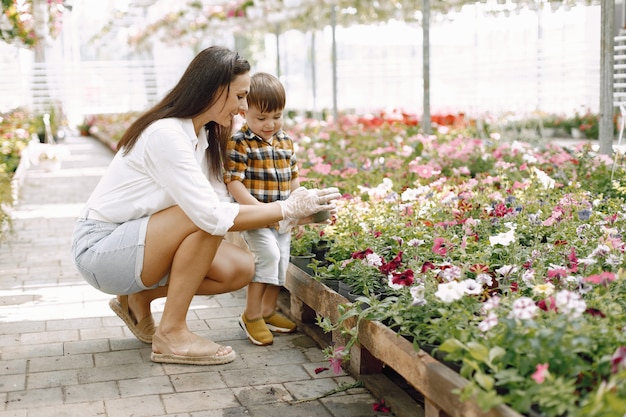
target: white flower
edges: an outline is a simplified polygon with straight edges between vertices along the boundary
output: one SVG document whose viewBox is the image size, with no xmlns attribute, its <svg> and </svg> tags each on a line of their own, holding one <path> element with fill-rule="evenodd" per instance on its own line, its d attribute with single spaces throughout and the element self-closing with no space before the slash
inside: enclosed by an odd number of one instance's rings
<svg viewBox="0 0 626 417">
<path fill-rule="evenodd" d="M 434 295 L 441 300 L 446 303 L 450 303 L 454 301 L 458 300 L 462 298 L 464 294 L 464 287 L 460 283 L 456 281 L 446 283 L 438 284 L 438 289 Z"/>
<path fill-rule="evenodd" d="M 515 227 L 513 227 L 507 232 L 497 234 L 499 235 L 489 237 L 490 245 L 493 246 L 499 244 L 503 246 L 507 246 L 515 241 Z"/>
<path fill-rule="evenodd" d="M 452 266 L 440 272 L 439 276 L 443 279 L 448 282 L 455 280 L 456 280 L 461 277 L 461 269 L 456 266 Z"/>
<path fill-rule="evenodd" d="M 500 297 L 496 295 L 495 295 L 490 298 L 486 300 L 483 304 L 481 311 L 486 312 L 494 309 L 498 307 L 500 303 Z"/>
<path fill-rule="evenodd" d="M 555 180 L 548 176 L 546 173 L 539 169 L 535 167 L 533 167 L 533 171 L 537 177 L 537 178 L 542 185 L 544 189 L 553 189 L 555 185 Z"/>
<path fill-rule="evenodd" d="M 407 244 L 412 247 L 416 247 L 420 246 L 425 243 L 425 240 L 417 239 L 416 240 L 415 238 L 408 241 Z"/>
<path fill-rule="evenodd" d="M 494 312 L 490 312 L 486 318 L 480 323 L 479 323 L 478 327 L 482 332 L 486 332 L 498 324 L 498 317 Z"/>
<path fill-rule="evenodd" d="M 514 301 L 512 313 L 515 318 L 523 320 L 532 318 L 538 309 L 534 302 L 531 298 L 527 297 L 521 297 Z"/>
<path fill-rule="evenodd" d="M 535 285 L 532 289 L 534 294 L 547 296 L 551 295 L 554 291 L 555 287 L 551 282 L 546 282 L 546 283 Z"/>
<path fill-rule="evenodd" d="M 534 282 L 535 274 L 534 270 L 530 269 L 527 269 L 522 275 L 522 280 L 527 286 L 531 286 Z"/>
<path fill-rule="evenodd" d="M 482 285 L 487 284 L 485 285 L 491 286 L 493 283 L 493 279 L 491 275 L 486 273 L 481 273 L 476 277 L 476 281 L 480 284 Z"/>
<path fill-rule="evenodd" d="M 382 259 L 378 254 L 374 253 L 369 253 L 371 254 L 366 255 L 365 262 L 367 265 L 372 267 L 375 266 L 382 266 Z"/>
<path fill-rule="evenodd" d="M 413 298 L 412 305 L 413 306 L 419 306 L 424 305 L 426 304 L 425 293 L 425 288 L 424 284 L 420 284 L 410 288 L 410 292 Z"/>
<path fill-rule="evenodd" d="M 471 279 L 466 279 L 461 282 L 461 284 L 464 288 L 464 292 L 467 294 L 474 295 L 480 294 L 482 291 L 482 285 L 480 285 L 476 280 L 469 278 Z"/>
<path fill-rule="evenodd" d="M 500 268 L 496 269 L 496 272 L 501 275 L 505 277 L 509 276 L 514 273 L 517 272 L 517 266 L 513 265 L 505 265 Z"/>
<path fill-rule="evenodd" d="M 555 298 L 556 306 L 558 310 L 564 314 L 568 315 L 572 318 L 576 318 L 581 316 L 586 309 L 586 303 L 579 294 L 567 290 L 563 290 L 556 293 Z"/>
</svg>

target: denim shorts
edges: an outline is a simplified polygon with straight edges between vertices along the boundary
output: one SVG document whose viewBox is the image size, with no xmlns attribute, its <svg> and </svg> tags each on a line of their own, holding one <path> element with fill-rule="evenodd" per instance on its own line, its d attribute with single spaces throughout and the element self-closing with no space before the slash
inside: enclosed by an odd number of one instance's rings
<svg viewBox="0 0 626 417">
<path fill-rule="evenodd" d="M 144 255 L 146 233 L 149 216 L 119 224 L 90 219 L 78 219 L 75 225 L 72 242 L 72 256 L 75 264 L 80 274 L 90 285 L 103 292 L 115 295 L 120 295 L 136 293 L 148 289 L 166 285 L 169 274 L 153 287 L 146 287 L 141 280 Z"/>
<path fill-rule="evenodd" d="M 287 269 L 289 264 L 291 235 L 290 233 L 280 234 L 275 228 L 264 228 L 245 231 L 241 234 L 255 258 L 255 274 L 252 282 L 284 286 L 286 278 Z"/>
</svg>

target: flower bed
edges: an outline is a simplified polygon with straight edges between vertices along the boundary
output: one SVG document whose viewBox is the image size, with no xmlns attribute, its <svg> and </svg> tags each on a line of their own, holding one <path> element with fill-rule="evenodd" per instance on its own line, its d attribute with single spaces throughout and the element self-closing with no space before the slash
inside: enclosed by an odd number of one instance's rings
<svg viewBox="0 0 626 417">
<path fill-rule="evenodd" d="M 35 130 L 34 123 L 34 119 L 31 114 L 20 109 L 18 109 L 2 114 L 0 112 L 0 238 L 2 238 L 2 233 L 10 224 L 10 217 L 8 210 L 14 201 L 14 192 L 13 179 L 16 171 L 19 165 L 22 152 L 27 146 Z"/>
<path fill-rule="evenodd" d="M 394 121 L 372 128 L 355 120 L 341 126 L 304 129 L 301 155 L 305 175 L 319 185 L 338 185 L 345 193 L 337 222 L 319 231 L 332 243 L 324 264 L 316 265 L 316 279 L 337 278 L 351 284 L 363 297 L 358 303 L 347 305 L 337 320 L 323 319 L 319 324 L 327 331 L 343 331 L 353 345 L 358 332 L 345 323 L 356 317 L 379 321 L 414 343 L 416 349 L 431 344 L 449 360 L 459 364 L 461 375 L 470 381 L 458 393 L 461 399 L 473 398 L 485 411 L 503 403 L 521 413 L 537 412 L 545 416 L 578 416 L 623 415 L 626 408 L 626 285 L 624 271 L 624 171 L 618 166 L 611 182 L 612 159 L 595 153 L 589 144 L 569 149 L 548 145 L 538 149 L 519 142 L 482 141 L 450 130 L 427 138 Z M 349 349 L 336 347 L 327 354 L 334 360 L 349 357 Z"/>
</svg>

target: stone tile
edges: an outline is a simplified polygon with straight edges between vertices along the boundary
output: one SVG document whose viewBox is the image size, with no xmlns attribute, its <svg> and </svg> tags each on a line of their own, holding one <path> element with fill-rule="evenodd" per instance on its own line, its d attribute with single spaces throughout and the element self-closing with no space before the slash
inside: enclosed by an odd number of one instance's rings
<svg viewBox="0 0 626 417">
<path fill-rule="evenodd" d="M 295 349 L 285 350 L 270 350 L 266 352 L 249 352 L 241 355 L 244 360 L 248 363 L 250 367 L 269 366 L 293 364 L 298 364 L 306 362 L 306 358 L 301 351 Z"/>
<path fill-rule="evenodd" d="M 107 352 L 111 350 L 109 342 L 107 339 L 100 339 L 98 340 L 82 340 L 71 342 L 67 342 L 63 344 L 64 353 L 68 355 L 86 354 L 90 353 L 90 354 L 103 352 Z"/>
<path fill-rule="evenodd" d="M 107 367 L 117 365 L 142 363 L 142 358 L 139 351 L 136 349 L 131 350 L 127 350 L 99 353 L 93 354 L 96 366 L 97 367 Z"/>
<path fill-rule="evenodd" d="M 37 408 L 38 409 L 28 411 L 28 417 L 101 417 L 107 414 L 103 403 L 102 401 L 92 401 L 94 402 L 89 402 L 70 404 L 65 404 L 56 406 Z"/>
<path fill-rule="evenodd" d="M 26 371 L 26 367 L 27 361 L 24 359 L 18 359 L 16 360 L 0 361 L 0 366 L 1 374 L 6 375 L 25 373 Z"/>
<path fill-rule="evenodd" d="M 37 358 L 59 356 L 63 355 L 63 343 L 50 343 L 48 344 L 25 345 L 2 347 L 2 360 Z"/>
<path fill-rule="evenodd" d="M 13 392 L 8 393 L 6 405 L 6 410 L 23 409 L 34 409 L 42 407 L 61 405 L 63 404 L 63 393 L 61 387 L 54 387 L 56 388 L 37 389 Z"/>
<path fill-rule="evenodd" d="M 29 361 L 29 372 L 41 372 L 58 370 L 77 369 L 92 368 L 94 365 L 93 355 L 87 354 L 79 354 L 77 355 L 67 355 L 42 358 L 34 358 Z"/>
<path fill-rule="evenodd" d="M 29 372 L 27 378 L 27 385 L 28 389 L 52 388 L 67 385 L 73 385 L 78 384 L 77 370 L 60 370 L 62 371 L 38 372 Z"/>
<path fill-rule="evenodd" d="M 313 378 L 323 378 L 343 376 L 347 375 L 343 368 L 339 374 L 335 374 L 331 367 L 328 361 L 323 362 L 315 362 L 303 363 L 302 365 L 309 375 Z M 316 369 L 320 369 L 322 371 L 317 374 L 315 372 Z"/>
<path fill-rule="evenodd" d="M 169 377 L 165 376 L 156 376 L 152 377 L 119 380 L 118 382 L 120 393 L 122 398 L 171 393 L 176 391 L 172 385 Z"/>
<path fill-rule="evenodd" d="M 141 352 L 145 351 L 150 352 L 151 350 L 151 345 L 144 343 L 137 339 L 134 335 L 117 338 L 107 339 L 111 346 L 111 350 L 115 351 L 131 349 L 137 349 Z"/>
<path fill-rule="evenodd" d="M 224 380 L 229 387 L 233 387 L 251 386 L 264 384 L 283 383 L 311 379 L 300 365 L 287 365 L 268 367 L 263 367 L 240 370 L 230 370 L 221 372 Z"/>
<path fill-rule="evenodd" d="M 79 384 L 88 383 L 122 380 L 129 379 L 144 378 L 165 375 L 160 365 L 149 363 L 143 363 L 120 365 L 115 366 L 84 369 L 80 369 L 78 373 Z"/>
<path fill-rule="evenodd" d="M 0 334 L 16 334 L 37 332 L 41 332 L 45 331 L 46 327 L 46 323 L 43 321 L 34 321 L 30 322 L 19 321 L 17 322 L 0 322 Z"/>
<path fill-rule="evenodd" d="M 205 410 L 198 412 L 193 412 L 189 414 L 189 417 L 242 417 L 250 415 L 248 411 L 245 407 L 236 407 L 232 408 L 227 408 L 215 410 Z M 176 414 L 176 416 L 181 416 L 183 415 Z"/>
<path fill-rule="evenodd" d="M 44 344 L 60 342 L 73 341 L 79 340 L 79 334 L 78 330 L 62 330 L 58 331 L 49 331 L 29 333 L 22 333 L 20 341 L 25 344 Z"/>
<path fill-rule="evenodd" d="M 171 382 L 177 392 L 181 392 L 194 391 L 200 389 L 204 390 L 213 389 L 218 389 L 227 388 L 225 382 L 223 381 L 219 372 L 214 371 L 214 372 L 188 373 L 173 375 L 170 376 Z"/>
<path fill-rule="evenodd" d="M 327 394 L 338 388 L 337 382 L 331 378 L 326 378 L 324 379 L 317 379 L 313 380 L 289 382 L 284 384 L 285 388 L 290 392 L 294 399 L 299 400 L 305 400 L 310 399 Z M 331 394 L 334 395 L 346 395 L 342 392 Z"/>
<path fill-rule="evenodd" d="M 23 391 L 26 387 L 26 378 L 25 374 L 14 374 L 10 375 L 3 375 L 0 384 L 0 392 Z"/>
<path fill-rule="evenodd" d="M 240 406 L 234 393 L 229 389 L 219 389 L 215 390 L 206 390 L 166 395 L 161 395 L 167 414 L 174 413 L 200 411 L 204 410 L 230 408 Z"/>
<path fill-rule="evenodd" d="M 121 397 L 116 381 L 111 381 L 109 382 L 93 383 L 67 386 L 64 388 L 65 396 L 65 403 L 73 403 L 91 401 L 112 399 Z"/>
<path fill-rule="evenodd" d="M 11 411 L 0 411 L 0 417 L 27 417 L 28 410 L 13 410 Z"/>
<path fill-rule="evenodd" d="M 270 385 L 260 385 L 249 387 L 232 388 L 240 403 L 246 406 L 252 405 L 291 401 L 293 399 L 290 394 L 285 388 L 285 387 L 279 384 L 274 384 Z"/>
<path fill-rule="evenodd" d="M 295 404 L 285 403 L 281 403 L 262 405 L 249 406 L 248 408 L 250 417 L 284 416 L 293 417 L 345 417 L 340 414 L 333 415 L 320 403 L 316 401 L 313 402 L 308 402 Z"/>
<path fill-rule="evenodd" d="M 79 331 L 81 340 L 91 340 L 96 339 L 109 338 L 130 337 L 135 338 L 131 331 L 124 327 L 105 327 L 86 329 L 82 329 Z"/>
<path fill-rule="evenodd" d="M 166 415 L 166 411 L 160 398 L 156 395 L 126 398 L 110 400 L 105 400 L 105 406 L 107 411 L 107 415 L 111 417 L 118 416 L 130 416 L 137 417 L 162 415 Z"/>
<path fill-rule="evenodd" d="M 348 417 L 385 416 L 389 416 L 389 413 L 377 412 L 373 411 L 373 404 L 377 402 L 371 394 L 357 394 L 355 395 L 332 396 L 320 400 L 329 411 L 335 416 Z"/>
<path fill-rule="evenodd" d="M 50 320 L 46 322 L 46 331 L 67 330 L 80 330 L 92 328 L 102 328 L 102 322 L 100 318 L 80 318 L 78 319 L 54 320 Z"/>
<path fill-rule="evenodd" d="M 200 309 L 195 311 L 199 319 L 205 320 L 214 319 L 220 319 L 227 318 L 238 317 L 243 311 L 241 306 L 234 306 L 232 307 L 224 307 L 218 308 Z"/>
</svg>

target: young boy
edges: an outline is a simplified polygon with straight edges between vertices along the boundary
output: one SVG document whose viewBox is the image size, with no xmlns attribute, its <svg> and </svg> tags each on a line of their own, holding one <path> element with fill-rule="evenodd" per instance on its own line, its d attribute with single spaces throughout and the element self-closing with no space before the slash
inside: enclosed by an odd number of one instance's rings
<svg viewBox="0 0 626 417">
<path fill-rule="evenodd" d="M 298 168 L 292 139 L 282 130 L 286 96 L 284 88 L 277 78 L 267 73 L 258 73 L 252 76 L 248 98 L 248 111 L 242 114 L 247 121 L 229 141 L 224 179 L 230 193 L 239 204 L 261 204 L 287 199 L 291 191 L 299 187 Z M 241 232 L 255 258 L 255 276 L 247 288 L 246 309 L 238 321 L 253 344 L 262 346 L 274 343 L 272 332 L 289 333 L 296 331 L 296 324 L 276 311 L 276 306 L 281 287 L 284 285 L 289 262 L 291 233 L 280 233 L 276 225 L 269 225 L 264 228 Z"/>
</svg>

